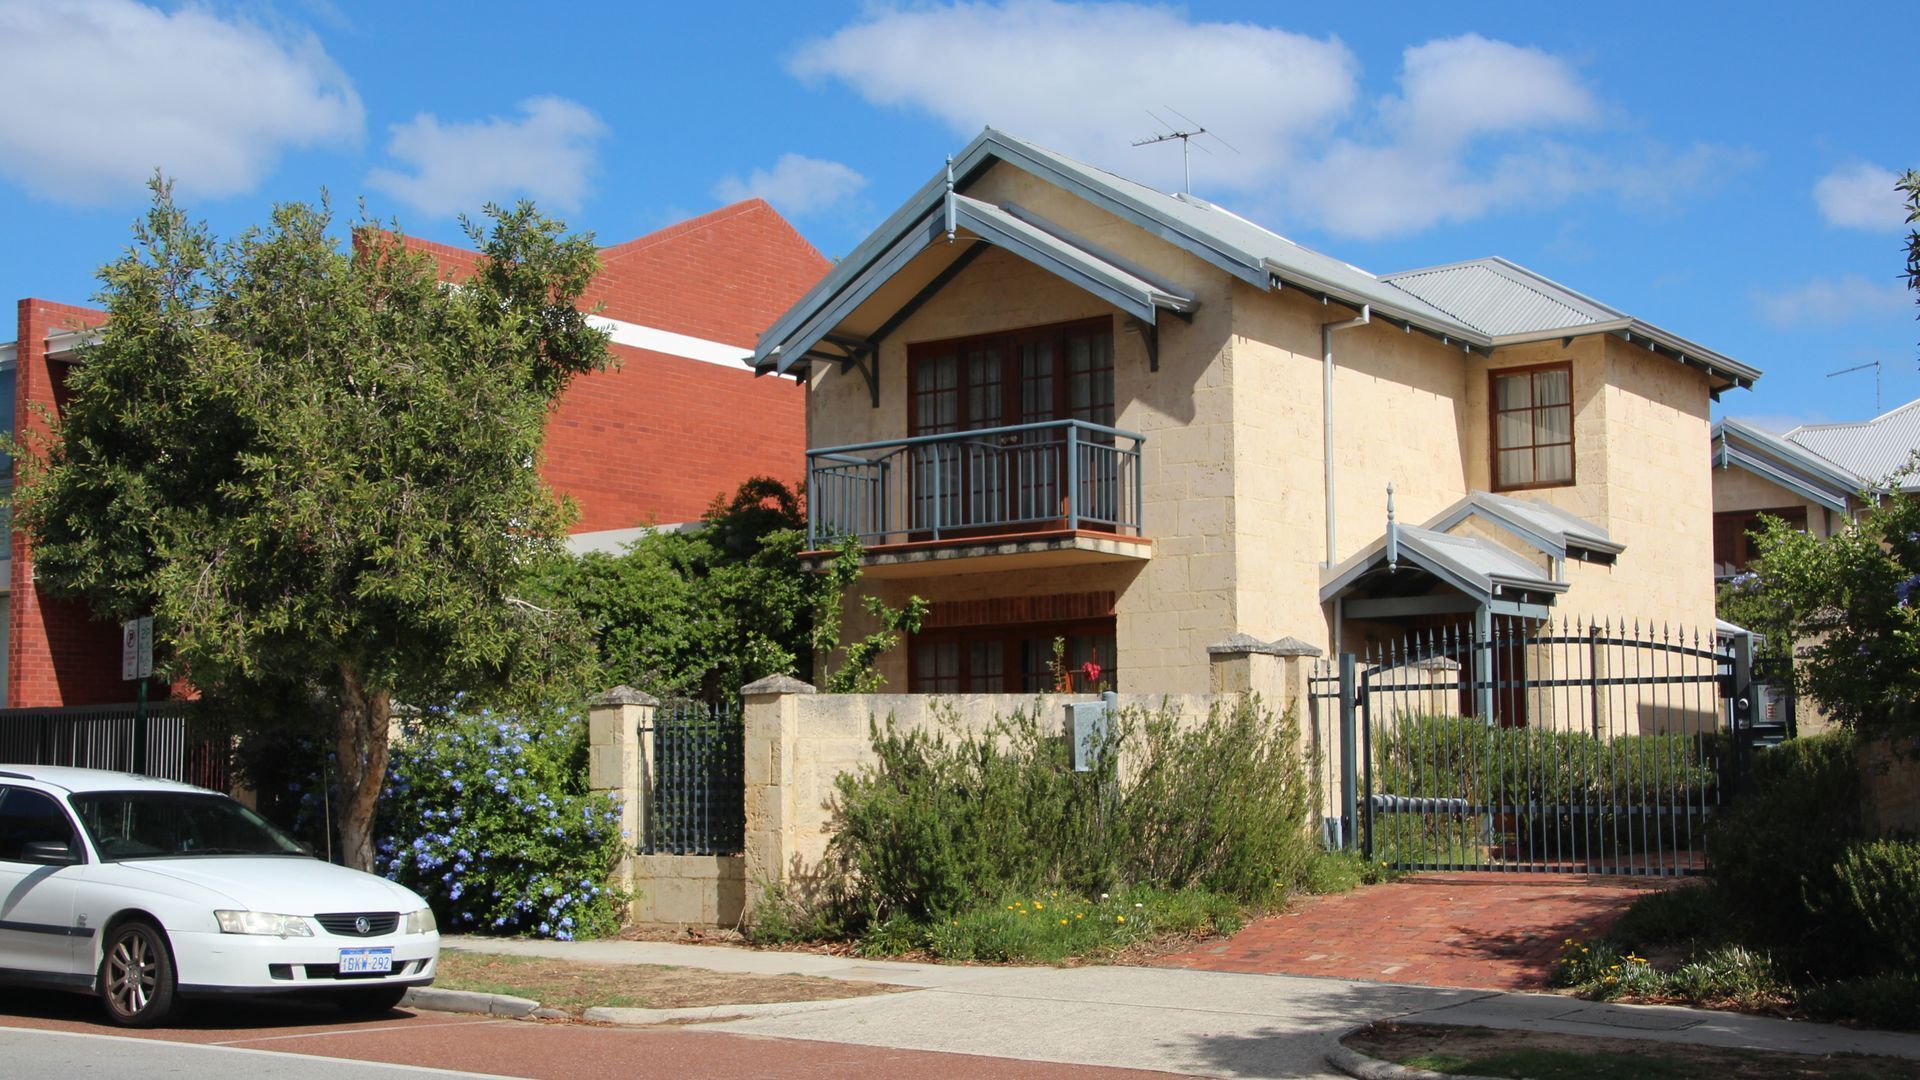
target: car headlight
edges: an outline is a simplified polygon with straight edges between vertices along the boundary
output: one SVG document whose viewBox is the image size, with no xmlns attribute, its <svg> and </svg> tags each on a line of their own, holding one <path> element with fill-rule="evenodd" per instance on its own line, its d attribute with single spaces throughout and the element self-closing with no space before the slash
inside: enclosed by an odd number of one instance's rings
<svg viewBox="0 0 1920 1080">
<path fill-rule="evenodd" d="M 437 921 L 431 908 L 423 908 L 406 914 L 404 929 L 405 934 L 423 934 L 437 931 Z"/>
<path fill-rule="evenodd" d="M 223 933 L 288 937 L 313 937 L 312 928 L 303 917 L 246 910 L 216 910 L 214 914 Z"/>
</svg>

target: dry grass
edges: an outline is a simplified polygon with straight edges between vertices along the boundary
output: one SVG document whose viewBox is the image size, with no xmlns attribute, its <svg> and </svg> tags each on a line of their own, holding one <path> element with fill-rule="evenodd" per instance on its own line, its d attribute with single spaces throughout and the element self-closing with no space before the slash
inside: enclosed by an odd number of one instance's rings
<svg viewBox="0 0 1920 1080">
<path fill-rule="evenodd" d="M 755 976 L 667 966 L 587 964 L 537 957 L 445 950 L 441 955 L 435 987 L 510 995 L 538 1000 L 544 1006 L 575 1011 L 594 1006 L 649 1008 L 675 1008 L 841 999 L 898 991 L 905 988 L 794 975 Z"/>
</svg>

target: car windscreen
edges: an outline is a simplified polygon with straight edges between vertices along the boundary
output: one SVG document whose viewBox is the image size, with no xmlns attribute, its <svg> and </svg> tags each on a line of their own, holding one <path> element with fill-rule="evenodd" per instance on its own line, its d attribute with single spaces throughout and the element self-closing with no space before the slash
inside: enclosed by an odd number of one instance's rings
<svg viewBox="0 0 1920 1080">
<path fill-rule="evenodd" d="M 105 792 L 73 793 L 69 801 L 103 860 L 239 855 L 299 856 L 307 853 L 295 842 L 252 810 L 223 795 L 180 792 Z"/>
</svg>

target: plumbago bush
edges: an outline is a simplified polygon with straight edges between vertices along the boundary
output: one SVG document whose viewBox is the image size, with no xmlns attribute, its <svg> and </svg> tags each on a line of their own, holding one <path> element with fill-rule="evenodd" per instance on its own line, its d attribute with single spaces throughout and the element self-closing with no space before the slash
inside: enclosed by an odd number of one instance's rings
<svg viewBox="0 0 1920 1080">
<path fill-rule="evenodd" d="M 405 724 L 395 744 L 380 809 L 381 832 L 376 847 L 375 870 L 427 897 L 443 927 L 454 931 L 532 935 L 563 940 L 613 933 L 625 897 L 607 882 L 627 843 L 620 833 L 618 808 L 611 799 L 586 789 L 587 724 L 578 712 L 562 708 L 515 714 L 437 710 Z"/>
</svg>

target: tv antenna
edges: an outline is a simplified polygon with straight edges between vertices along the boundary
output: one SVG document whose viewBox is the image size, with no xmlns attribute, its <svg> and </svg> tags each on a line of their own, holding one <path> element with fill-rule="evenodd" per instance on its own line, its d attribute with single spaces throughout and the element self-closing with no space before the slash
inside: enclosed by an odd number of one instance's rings
<svg viewBox="0 0 1920 1080">
<path fill-rule="evenodd" d="M 1229 149 L 1236 149 L 1215 133 L 1168 106 L 1166 110 L 1184 121 L 1184 127 L 1170 123 L 1150 110 L 1146 110 L 1149 116 L 1167 131 L 1149 138 L 1133 142 L 1132 146 L 1139 147 L 1179 140 L 1182 144 L 1184 189 L 1190 195 L 1192 191 L 1191 182 L 1190 155 L 1193 145 L 1192 140 L 1201 135 L 1210 135 Z M 1203 152 L 1211 153 L 1203 144 L 1200 148 Z"/>
<path fill-rule="evenodd" d="M 1874 370 L 1875 380 L 1875 415 L 1879 415 L 1881 411 L 1881 373 L 1883 365 L 1879 359 L 1869 362 L 1828 373 L 1826 377 L 1830 378 L 1841 375 L 1862 371 L 1870 368 Z"/>
</svg>

